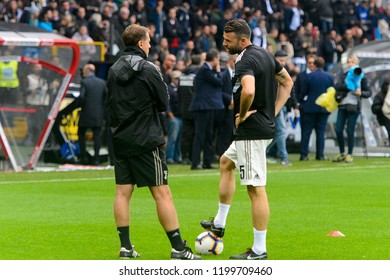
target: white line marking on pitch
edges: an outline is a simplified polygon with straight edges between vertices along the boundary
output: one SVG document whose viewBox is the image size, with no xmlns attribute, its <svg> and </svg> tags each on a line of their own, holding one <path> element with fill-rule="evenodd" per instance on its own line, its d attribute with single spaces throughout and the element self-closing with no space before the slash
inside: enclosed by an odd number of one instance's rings
<svg viewBox="0 0 390 280">
<path fill-rule="evenodd" d="M 114 176 L 110 177 L 92 178 L 67 178 L 57 179 L 35 180 L 13 181 L 4 181 L 0 182 L 0 185 L 13 185 L 19 184 L 42 183 L 49 183 L 68 182 L 91 181 L 108 181 L 110 180 L 114 182 Z M 308 169 L 286 170 L 287 169 L 281 170 L 269 170 L 268 173 L 281 173 L 286 172 L 290 173 L 311 172 L 332 171 L 341 170 L 343 171 L 348 170 L 352 170 L 385 168 L 390 168 L 385 165 L 376 165 L 374 166 L 350 166 L 343 168 L 324 168 Z M 202 171 L 198 173 L 174 174 L 169 175 L 170 178 L 191 177 L 217 176 L 219 176 L 220 172 L 206 172 Z"/>
</svg>

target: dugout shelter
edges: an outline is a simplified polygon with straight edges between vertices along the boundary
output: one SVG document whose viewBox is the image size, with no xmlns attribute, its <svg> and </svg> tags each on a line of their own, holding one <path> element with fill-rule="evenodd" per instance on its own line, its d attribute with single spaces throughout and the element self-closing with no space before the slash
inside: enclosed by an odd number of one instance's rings
<svg viewBox="0 0 390 280">
<path fill-rule="evenodd" d="M 0 155 L 1 159 L 0 170 L 16 170 L 31 169 L 35 167 L 47 141 L 56 118 L 62 101 L 69 85 L 78 68 L 80 53 L 79 47 L 73 40 L 45 30 L 22 24 L 0 22 L 0 149 Z"/>
</svg>

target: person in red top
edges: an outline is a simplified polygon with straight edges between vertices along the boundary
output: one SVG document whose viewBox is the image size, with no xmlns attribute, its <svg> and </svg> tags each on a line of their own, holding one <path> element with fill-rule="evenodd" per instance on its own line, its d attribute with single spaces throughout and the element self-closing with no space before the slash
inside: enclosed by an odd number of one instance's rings
<svg viewBox="0 0 390 280">
<path fill-rule="evenodd" d="M 176 8 L 174 7 L 175 8 L 170 8 L 168 14 L 168 18 L 164 23 L 164 32 L 163 30 L 164 35 L 168 40 L 169 48 L 169 52 L 172 54 L 176 55 L 179 50 L 180 44 L 180 39 L 183 34 L 183 29 L 179 21 L 177 21 L 176 16 Z"/>
</svg>

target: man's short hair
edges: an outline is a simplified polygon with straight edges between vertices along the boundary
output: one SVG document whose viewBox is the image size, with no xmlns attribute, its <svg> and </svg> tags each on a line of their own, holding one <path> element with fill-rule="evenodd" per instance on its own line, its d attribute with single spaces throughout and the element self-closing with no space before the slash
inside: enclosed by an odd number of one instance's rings
<svg viewBox="0 0 390 280">
<path fill-rule="evenodd" d="M 315 68 L 321 69 L 319 68 L 323 69 L 325 65 L 325 62 L 323 58 L 321 57 L 317 57 L 314 62 L 314 65 L 317 67 Z"/>
<path fill-rule="evenodd" d="M 195 65 L 199 65 L 201 63 L 202 59 L 201 55 L 197 54 L 196 55 L 192 55 L 191 58 L 192 64 Z"/>
<path fill-rule="evenodd" d="M 137 46 L 138 42 L 141 40 L 145 40 L 147 35 L 148 32 L 149 34 L 149 29 L 143 26 L 141 26 L 137 24 L 130 24 L 125 30 L 122 34 L 122 39 L 125 46 Z"/>
<path fill-rule="evenodd" d="M 95 73 L 95 66 L 92 64 L 86 64 L 85 67 L 87 71 L 91 73 Z"/>
<path fill-rule="evenodd" d="M 209 62 L 213 61 L 214 59 L 219 57 L 220 55 L 219 51 L 216 49 L 211 49 L 207 52 L 206 57 L 206 61 Z"/>
<path fill-rule="evenodd" d="M 224 31 L 225 33 L 229 33 L 233 32 L 236 34 L 237 38 L 241 38 L 244 37 L 248 39 L 252 38 L 251 37 L 251 30 L 249 26 L 245 20 L 241 19 L 232 19 L 227 22 L 224 27 Z"/>
<path fill-rule="evenodd" d="M 231 56 L 225 51 L 221 51 L 220 54 L 220 60 L 221 62 L 225 62 L 225 63 L 230 60 Z"/>
</svg>

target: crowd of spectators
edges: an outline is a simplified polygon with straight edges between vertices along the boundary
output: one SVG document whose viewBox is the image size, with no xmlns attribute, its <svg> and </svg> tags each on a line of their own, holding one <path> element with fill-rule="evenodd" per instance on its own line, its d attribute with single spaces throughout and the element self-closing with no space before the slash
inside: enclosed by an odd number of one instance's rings
<svg viewBox="0 0 390 280">
<path fill-rule="evenodd" d="M 309 53 L 324 57 L 326 64 L 325 70 L 329 70 L 339 60 L 342 53 L 354 46 L 378 39 L 389 38 L 390 8 L 389 0 L 255 0 L 165 0 L 82 0 L 78 1 L 72 0 L 2 0 L 0 4 L 0 21 L 25 23 L 46 29 L 74 39 L 99 41 L 105 43 L 107 54 L 116 55 L 122 48 L 121 35 L 126 26 L 136 22 L 151 29 L 152 46 L 150 59 L 161 64 L 168 53 L 175 55 L 179 64 L 183 67 L 189 65 L 191 55 L 204 53 L 213 48 L 223 50 L 223 27 L 225 22 L 233 18 L 242 18 L 247 21 L 253 32 L 253 43 L 269 50 L 274 53 L 280 49 L 288 53 L 288 68 L 301 71 L 306 67 L 305 58 Z"/>
<path fill-rule="evenodd" d="M 324 70 L 329 71 L 339 62 L 343 53 L 356 46 L 375 40 L 390 39 L 390 0 L 227 0 L 95 0 L 35 0 L 31 1 L 21 0 L 2 0 L 0 4 L 0 21 L 15 23 L 19 22 L 42 28 L 81 42 L 104 42 L 106 54 L 106 61 L 117 58 L 124 48 L 121 35 L 127 26 L 135 23 L 148 27 L 150 31 L 151 45 L 148 59 L 159 65 L 166 84 L 171 86 L 171 94 L 175 94 L 177 86 L 172 78 L 176 72 L 185 75 L 189 67 L 198 64 L 191 60 L 195 57 L 202 57 L 202 65 L 207 52 L 215 49 L 221 52 L 221 61 L 224 54 L 223 39 L 223 28 L 226 22 L 234 18 L 244 18 L 252 30 L 252 43 L 266 49 L 272 53 L 283 52 L 286 56 L 286 69 L 294 76 L 305 73 L 308 66 L 306 59 L 312 56 L 321 57 L 324 61 Z M 181 162 L 181 156 L 174 152 L 178 147 L 170 147 L 172 162 Z M 82 57 L 86 59 L 96 50 L 85 48 Z M 183 120 L 183 138 L 189 133 L 185 132 L 188 126 L 184 115 Z M 183 162 L 191 151 L 183 152 L 183 141 L 182 146 Z M 172 130 L 168 125 L 169 139 L 173 137 Z M 81 67 L 88 62 L 79 60 Z"/>
</svg>

